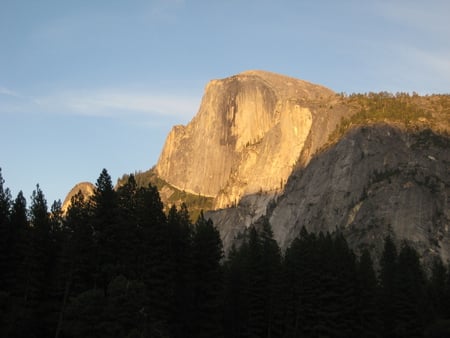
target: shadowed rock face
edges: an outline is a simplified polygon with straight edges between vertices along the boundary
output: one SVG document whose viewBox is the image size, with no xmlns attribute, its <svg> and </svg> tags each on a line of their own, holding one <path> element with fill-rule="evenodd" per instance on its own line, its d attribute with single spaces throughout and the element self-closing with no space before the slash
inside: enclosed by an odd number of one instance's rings
<svg viewBox="0 0 450 338">
<path fill-rule="evenodd" d="M 248 71 L 226 79 L 212 81 L 208 84 L 198 113 L 188 125 L 174 127 L 168 136 L 156 167 L 159 176 L 177 188 L 203 195 L 215 197 L 215 208 L 221 208 L 235 204 L 245 196 L 261 192 L 276 192 L 283 186 L 307 143 L 309 151 L 313 151 L 322 145 L 343 114 L 337 111 L 332 112 L 324 108 L 336 95 L 329 89 L 303 81 L 272 73 L 260 71 Z M 310 153 L 305 153 L 308 160 Z"/>
<path fill-rule="evenodd" d="M 434 256 L 439 256 L 446 262 L 450 256 L 450 139 L 429 130 L 412 132 L 388 124 L 382 124 L 356 128 L 343 137 L 337 144 L 318 154 L 304 167 L 295 169 L 289 179 L 282 194 L 275 196 L 262 193 L 246 196 L 236 207 L 208 212 L 206 216 L 211 218 L 220 231 L 225 250 L 229 249 L 240 233 L 251 224 L 258 224 L 259 215 L 266 213 L 272 226 L 275 238 L 282 248 L 286 249 L 299 234 L 303 225 L 310 232 L 327 232 L 342 231 L 353 249 L 357 252 L 366 247 L 372 252 L 375 259 L 381 256 L 384 237 L 391 233 L 397 241 L 408 240 L 417 250 L 427 265 Z M 267 210 L 259 210 L 268 205 Z"/>
<path fill-rule="evenodd" d="M 334 146 L 311 160 L 307 167 L 294 172 L 287 183 L 285 192 L 278 200 L 274 209 L 269 215 L 275 237 L 282 247 L 286 248 L 299 233 L 302 226 L 313 232 L 326 231 L 332 232 L 338 229 L 344 232 L 351 246 L 357 250 L 368 246 L 376 258 L 380 256 L 384 237 L 391 231 L 398 240 L 406 239 L 411 242 L 425 259 L 439 254 L 445 261 L 450 258 L 450 170 L 450 140 L 446 137 L 437 135 L 428 130 L 413 133 L 389 125 L 364 126 L 353 130 Z"/>
</svg>

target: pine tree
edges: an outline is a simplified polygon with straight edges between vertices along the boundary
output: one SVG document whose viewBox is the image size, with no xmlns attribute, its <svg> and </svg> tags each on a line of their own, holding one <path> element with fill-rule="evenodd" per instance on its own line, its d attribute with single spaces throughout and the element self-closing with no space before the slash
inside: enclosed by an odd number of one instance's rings
<svg viewBox="0 0 450 338">
<path fill-rule="evenodd" d="M 9 190 L 3 186 L 4 182 L 0 169 L 0 335 L 7 336 L 9 329 L 7 329 L 8 323 L 8 315 L 10 311 L 10 304 L 12 301 L 11 291 L 16 279 L 14 261 L 14 249 L 17 244 L 17 238 L 14 236 L 13 229 L 10 219 L 11 209 L 11 196 Z"/>
<path fill-rule="evenodd" d="M 249 231 L 248 247 L 246 264 L 248 283 L 246 291 L 248 300 L 247 328 L 249 337 L 261 337 L 265 335 L 265 302 L 266 298 L 264 281 L 265 283 L 265 268 L 263 265 L 263 260 L 262 243 L 259 235 L 255 227 L 251 227 Z"/>
<path fill-rule="evenodd" d="M 133 217 L 137 206 L 136 195 L 138 188 L 135 178 L 133 174 L 128 176 L 127 181 L 117 189 L 117 195 L 118 203 L 120 207 L 125 214 L 126 217 Z"/>
<path fill-rule="evenodd" d="M 395 308 L 393 304 L 393 301 L 396 295 L 397 264 L 397 250 L 392 238 L 388 235 L 385 239 L 384 244 L 384 248 L 380 262 L 380 280 L 381 292 L 378 305 L 380 310 L 383 329 L 383 337 L 395 337 L 396 317 Z"/>
<path fill-rule="evenodd" d="M 211 220 L 206 220 L 201 212 L 196 223 L 193 238 L 193 263 L 194 285 L 194 312 L 192 337 L 221 337 L 223 334 L 221 323 L 222 311 L 222 271 L 220 263 L 223 256 L 222 244 L 218 230 L 215 228 Z"/>
<path fill-rule="evenodd" d="M 4 180 L 0 169 L 0 272 L 1 270 L 0 279 L 0 293 L 8 294 L 12 285 L 14 278 L 14 267 L 12 264 L 13 247 L 16 243 L 13 235 L 13 231 L 10 220 L 11 206 L 11 195 L 8 189 L 4 187 Z"/>
<path fill-rule="evenodd" d="M 96 183 L 96 188 L 92 197 L 92 213 L 93 219 L 94 237 L 97 253 L 97 272 L 96 285 L 106 291 L 107 286 L 118 272 L 118 254 L 120 238 L 119 237 L 118 220 L 117 216 L 118 208 L 116 192 L 114 191 L 111 178 L 106 169 L 103 169 Z"/>
<path fill-rule="evenodd" d="M 61 292 L 59 306 L 58 320 L 55 337 L 58 338 L 64 326 L 66 313 L 70 298 L 74 297 L 85 291 L 95 287 L 95 250 L 93 238 L 93 231 L 89 213 L 88 204 L 80 190 L 79 192 L 72 197 L 69 207 L 63 220 L 61 232 L 61 250 L 59 262 L 59 280 Z"/>
<path fill-rule="evenodd" d="M 111 209 L 116 206 L 116 195 L 113 186 L 111 178 L 109 174 L 106 169 L 103 169 L 98 178 L 96 182 L 96 188 L 94 191 L 93 200 L 96 212 L 101 215 L 112 219 L 115 215 L 114 210 Z"/>
<path fill-rule="evenodd" d="M 247 318 L 248 314 L 248 281 L 249 283 L 247 266 L 248 250 L 248 243 L 245 239 L 238 248 L 233 244 L 226 261 L 224 265 L 224 327 L 225 337 L 244 337 L 248 336 L 248 322 Z"/>
<path fill-rule="evenodd" d="M 334 240 L 334 266 L 332 271 L 338 276 L 337 287 L 339 298 L 336 302 L 338 309 L 339 307 L 336 325 L 336 331 L 340 337 L 353 337 L 358 336 L 355 331 L 356 331 L 358 325 L 357 314 L 358 316 L 357 308 L 358 286 L 357 282 L 356 259 L 354 253 L 349 247 L 347 242 L 341 232 L 336 232 Z"/>
<path fill-rule="evenodd" d="M 145 313 L 148 319 L 146 331 L 148 336 L 163 336 L 168 335 L 169 329 L 168 325 L 171 302 L 172 286 L 170 273 L 171 267 L 168 252 L 168 232 L 166 216 L 163 211 L 163 206 L 158 192 L 156 187 L 150 186 L 146 188 L 139 188 L 137 195 L 137 219 L 142 240 L 140 248 L 139 267 L 138 275 L 140 280 L 144 282 L 147 291 L 146 298 Z"/>
<path fill-rule="evenodd" d="M 39 335 L 44 336 L 53 335 L 56 321 L 56 314 L 52 311 L 53 307 L 51 294 L 52 280 L 54 276 L 55 260 L 55 251 L 50 219 L 47 207 L 47 203 L 43 193 L 38 184 L 35 191 L 34 189 L 31 199 L 30 213 L 31 233 L 31 242 L 29 254 L 27 258 L 29 274 L 26 279 L 27 285 L 25 292 L 25 305 L 31 310 L 32 316 L 30 326 Z"/>
<path fill-rule="evenodd" d="M 356 299 L 355 258 L 342 235 L 339 233 L 334 234 L 334 238 L 328 233 L 325 235 L 319 234 L 318 241 L 319 266 L 320 272 L 318 287 L 318 299 L 319 307 L 314 327 L 313 328 L 314 335 L 320 335 L 338 337 L 353 337 L 356 326 L 356 307 L 355 309 Z"/>
<path fill-rule="evenodd" d="M 138 189 L 134 175 L 130 174 L 126 182 L 117 189 L 118 208 L 117 223 L 118 223 L 117 227 L 118 253 L 117 251 L 118 259 L 117 274 L 123 275 L 129 279 L 137 279 L 139 249 L 141 240 L 139 233 L 139 226 L 136 213 L 138 205 L 137 196 Z"/>
<path fill-rule="evenodd" d="M 286 291 L 290 293 L 286 298 L 286 316 L 285 331 L 287 337 L 313 336 L 313 328 L 316 324 L 319 311 L 318 299 L 320 292 L 320 264 L 318 252 L 318 240 L 315 234 L 309 234 L 303 226 L 300 232 L 299 237 L 294 240 L 286 252 L 284 261 L 287 284 Z"/>
<path fill-rule="evenodd" d="M 284 286 L 282 277 L 281 252 L 277 242 L 273 237 L 272 229 L 268 219 L 265 216 L 261 221 L 260 239 L 261 239 L 262 258 L 261 263 L 264 270 L 264 280 L 263 282 L 265 302 L 264 308 L 265 312 L 264 319 L 265 326 L 264 328 L 265 336 L 270 337 L 279 337 L 282 333 L 282 308 L 284 304 L 282 302 L 282 293 L 284 290 Z"/>
<path fill-rule="evenodd" d="M 359 325 L 358 329 L 360 337 L 375 337 L 379 336 L 380 321 L 378 317 L 377 305 L 378 289 L 378 285 L 370 253 L 367 249 L 364 249 L 359 260 L 357 268 L 358 284 L 358 309 Z"/>
<path fill-rule="evenodd" d="M 12 251 L 14 271 L 13 273 L 14 283 L 12 287 L 12 294 L 18 299 L 24 300 L 24 297 L 29 274 L 29 267 L 27 258 L 30 253 L 30 234 L 31 230 L 28 223 L 27 214 L 26 200 L 23 195 L 22 191 L 20 191 L 13 203 L 11 213 L 11 226 L 13 235 L 15 238 L 12 242 L 15 244 L 11 251 Z"/>
<path fill-rule="evenodd" d="M 75 295 L 83 291 L 96 287 L 96 252 L 94 230 L 92 223 L 92 218 L 90 214 L 88 202 L 80 191 L 71 198 L 71 202 L 66 214 L 64 222 L 64 227 L 67 234 L 67 242 L 64 246 L 64 253 L 67 275 L 67 282 L 70 283 L 70 291 L 69 295 Z"/>
<path fill-rule="evenodd" d="M 186 204 L 182 204 L 178 211 L 175 205 L 170 208 L 168 215 L 169 250 L 171 273 L 171 280 L 173 284 L 173 297 L 170 318 L 171 337 L 185 337 L 190 327 L 192 313 L 193 291 L 192 242 L 193 230 Z"/>
<path fill-rule="evenodd" d="M 421 266 L 417 252 L 411 246 L 404 242 L 398 257 L 398 268 L 396 282 L 396 293 L 393 300 L 395 310 L 396 324 L 395 332 L 397 337 L 422 337 L 427 320 L 427 316 L 430 312 L 425 297 L 425 280 L 424 273 Z"/>
<path fill-rule="evenodd" d="M 57 338 L 60 329 L 61 303 L 64 299 L 65 293 L 65 277 L 63 253 L 63 246 L 66 241 L 66 234 L 63 225 L 63 218 L 62 205 L 59 199 L 52 204 L 49 216 L 51 249 L 52 270 L 51 268 L 52 275 L 48 277 L 50 282 L 48 286 L 49 292 L 47 301 L 48 303 L 47 313 L 51 315 L 51 321 L 53 332 Z"/>
</svg>

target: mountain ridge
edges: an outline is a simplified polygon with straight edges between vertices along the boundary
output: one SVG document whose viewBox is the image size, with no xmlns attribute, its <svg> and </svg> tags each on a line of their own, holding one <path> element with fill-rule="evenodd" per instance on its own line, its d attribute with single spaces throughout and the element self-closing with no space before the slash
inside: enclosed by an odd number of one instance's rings
<svg viewBox="0 0 450 338">
<path fill-rule="evenodd" d="M 296 237 L 303 226 L 312 231 L 344 231 L 353 248 L 358 250 L 367 245 L 376 256 L 380 251 L 381 237 L 390 232 L 401 240 L 411 240 L 422 256 L 430 258 L 437 254 L 446 259 L 450 258 L 449 215 L 450 206 L 446 204 L 450 196 L 448 170 L 449 165 L 450 96 L 441 94 L 423 96 L 405 93 L 338 94 L 325 87 L 271 72 L 251 70 L 223 79 L 213 80 L 208 83 L 198 112 L 186 126 L 174 126 L 167 139 L 155 168 L 141 174 L 150 177 L 142 181 L 154 184 L 164 181 L 160 188 L 161 197 L 167 208 L 174 204 L 178 205 L 187 197 L 200 209 L 204 198 L 211 202 L 204 215 L 211 218 L 220 231 L 225 250 L 229 249 L 241 232 L 266 216 L 272 225 L 275 237 L 284 249 Z M 427 206 L 433 212 L 417 214 L 418 206 Z M 437 178 L 440 183 L 436 189 L 430 181 Z"/>
<path fill-rule="evenodd" d="M 215 208 L 221 208 L 237 203 L 242 196 L 260 191 L 276 191 L 287 179 L 312 129 L 327 127 L 329 133 L 345 112 L 342 110 L 332 115 L 322 107 L 327 102 L 334 99 L 336 94 L 327 88 L 304 81 L 269 72 L 259 71 L 248 71 L 223 79 L 210 81 L 207 85 L 198 113 L 186 126 L 175 126 L 169 134 L 156 166 L 157 174 L 171 184 L 184 190 L 215 197 Z M 333 126 L 315 122 L 316 116 L 326 114 L 324 119 Z M 324 140 L 318 140 L 316 136 L 310 142 L 323 144 Z M 322 134 L 313 130 L 314 136 Z M 177 171 L 180 166 L 184 171 Z"/>
</svg>

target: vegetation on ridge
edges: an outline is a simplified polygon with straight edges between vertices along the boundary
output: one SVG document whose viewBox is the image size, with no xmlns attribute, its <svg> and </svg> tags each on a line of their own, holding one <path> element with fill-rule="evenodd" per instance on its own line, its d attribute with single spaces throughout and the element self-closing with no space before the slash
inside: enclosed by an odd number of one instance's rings
<svg viewBox="0 0 450 338">
<path fill-rule="evenodd" d="M 164 209 L 167 213 L 172 205 L 174 205 L 180 207 L 183 203 L 189 209 L 192 221 L 196 220 L 202 211 L 211 210 L 213 205 L 213 198 L 198 194 L 194 194 L 178 189 L 159 177 L 153 168 L 146 171 L 138 171 L 133 174 L 138 187 L 147 187 L 151 185 L 156 187 L 160 193 L 162 201 L 164 205 Z M 117 185 L 120 186 L 126 183 L 131 175 L 125 174 L 118 180 Z"/>
<path fill-rule="evenodd" d="M 420 96 L 415 93 L 411 95 L 407 93 L 401 93 L 393 94 L 386 92 L 381 92 L 377 93 L 355 94 L 348 95 L 344 94 L 338 94 L 340 98 L 339 104 L 347 106 L 352 112 L 351 116 L 347 118 L 343 118 L 334 131 L 330 134 L 328 143 L 332 144 L 336 142 L 350 129 L 354 126 L 371 124 L 380 122 L 399 123 L 408 128 L 412 128 L 416 126 L 424 126 L 439 131 L 448 133 L 450 126 L 450 95 L 438 95 Z"/>
</svg>

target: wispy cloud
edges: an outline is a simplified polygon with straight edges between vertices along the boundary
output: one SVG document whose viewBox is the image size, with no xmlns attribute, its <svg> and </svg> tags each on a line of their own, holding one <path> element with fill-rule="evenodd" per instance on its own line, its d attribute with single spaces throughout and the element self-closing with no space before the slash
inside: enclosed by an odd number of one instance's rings
<svg viewBox="0 0 450 338">
<path fill-rule="evenodd" d="M 128 90 L 110 89 L 101 89 L 89 91 L 66 91 L 37 96 L 30 98 L 21 97 L 24 99 L 13 102 L 0 103 L 0 112 L 12 111 L 13 112 L 35 112 L 55 114 L 64 114 L 120 118 L 132 115 L 149 116 L 182 116 L 180 117 L 192 116 L 197 110 L 199 103 L 199 99 L 192 97 L 174 94 L 149 94 L 142 92 L 137 92 Z"/>
<path fill-rule="evenodd" d="M 91 92 L 65 92 L 39 98 L 36 101 L 39 106 L 50 112 L 64 111 L 75 114 L 101 116 L 115 116 L 132 113 L 137 114 L 182 115 L 192 113 L 198 103 L 192 98 L 166 94 L 160 95 L 132 92 L 117 90 L 100 90 Z"/>
<path fill-rule="evenodd" d="M 14 91 L 9 89 L 5 87 L 0 86 L 0 95 L 14 97 L 19 97 L 19 94 Z"/>
</svg>

